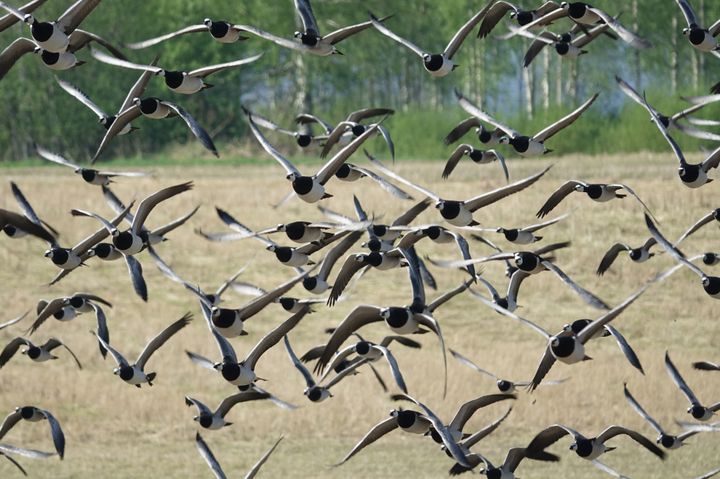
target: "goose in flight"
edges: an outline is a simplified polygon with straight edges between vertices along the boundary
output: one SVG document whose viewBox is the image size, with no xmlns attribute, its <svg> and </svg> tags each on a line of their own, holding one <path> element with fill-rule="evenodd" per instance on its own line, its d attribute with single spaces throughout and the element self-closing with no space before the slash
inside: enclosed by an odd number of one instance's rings
<svg viewBox="0 0 720 479">
<path fill-rule="evenodd" d="M 130 364 L 121 353 L 107 343 L 96 333 L 92 331 L 90 332 L 96 336 L 103 346 L 110 352 L 118 367 L 113 370 L 114 374 L 127 383 L 140 388 L 142 384 L 147 384 L 151 387 L 156 376 L 156 372 L 145 372 L 144 368 L 147 362 L 155 351 L 161 347 L 173 336 L 189 324 L 192 319 L 192 313 L 186 313 L 183 317 L 171 324 L 149 341 L 134 363 Z"/>
<path fill-rule="evenodd" d="M 505 136 L 498 141 L 502 144 L 508 144 L 512 146 L 515 151 L 522 156 L 527 156 L 532 157 L 539 156 L 552 152 L 545 146 L 545 142 L 555 135 L 575 122 L 595 101 L 600 93 L 596 93 L 589 99 L 575 110 L 559 120 L 543 129 L 532 136 L 524 135 L 505 125 L 499 122 L 479 108 L 457 90 L 454 91 L 461 107 L 468 113 L 472 115 L 481 121 L 488 123 L 504 132 Z"/>
<path fill-rule="evenodd" d="M 384 25 L 381 20 L 376 17 L 371 13 L 370 16 L 372 24 L 379 32 L 389 38 L 415 53 L 423 61 L 423 66 L 428 73 L 434 77 L 442 77 L 446 76 L 459 66 L 454 62 L 453 58 L 460 48 L 470 33 L 485 16 L 494 3 L 494 0 L 490 0 L 487 5 L 470 18 L 455 34 L 443 51 L 438 53 L 430 53 L 422 49 L 411 42 L 399 36 Z"/>
</svg>

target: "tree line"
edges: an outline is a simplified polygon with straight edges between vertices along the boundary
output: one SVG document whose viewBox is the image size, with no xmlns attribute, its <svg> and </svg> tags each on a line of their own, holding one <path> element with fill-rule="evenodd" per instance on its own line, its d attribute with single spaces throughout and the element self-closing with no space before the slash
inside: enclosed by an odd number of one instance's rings
<svg viewBox="0 0 720 479">
<path fill-rule="evenodd" d="M 343 54 L 328 58 L 303 55 L 255 38 L 226 46 L 213 41 L 208 34 L 190 34 L 144 50 L 123 50 L 132 61 L 147 63 L 158 53 L 161 65 L 171 68 L 190 69 L 265 52 L 262 60 L 246 67 L 219 73 L 208 81 L 216 86 L 191 97 L 170 92 L 160 79 L 153 79 L 146 94 L 177 102 L 197 118 L 213 136 L 219 147 L 249 142 L 241 104 L 289 128 L 296 113 L 309 112 L 336 123 L 353 110 L 369 106 L 396 108 L 396 114 L 387 121 L 401 158 L 439 159 L 450 153 L 440 140 L 466 114 L 458 107 L 453 92 L 456 87 L 502 121 L 530 131 L 563 115 L 598 90 L 602 95 L 585 117 L 553 141 L 553 148 L 564 153 L 667 150 L 639 106 L 629 103 L 614 85 L 616 73 L 648 94 L 648 100 L 667 113 L 685 106 L 678 96 L 707 93 L 710 86 L 720 81 L 720 59 L 694 50 L 681 33 L 685 22 L 675 1 L 639 0 L 620 2 L 598 0 L 595 5 L 613 15 L 621 14 L 620 22 L 655 43 L 652 49 L 639 51 L 604 36 L 587 46 L 589 53 L 575 60 L 563 59 L 547 47 L 528 68 L 522 68 L 522 58 L 531 40 L 516 37 L 505 41 L 494 37 L 506 31 L 501 25 L 487 39 L 468 38 L 456 58 L 459 68 L 446 78 L 435 79 L 426 74 L 416 56 L 370 28 L 338 45 Z M 35 156 L 33 145 L 37 143 L 81 162 L 91 156 L 105 132 L 90 111 L 57 87 L 55 75 L 77 86 L 108 112 L 115 112 L 139 73 L 96 62 L 86 48 L 77 55 L 88 63 L 65 72 L 52 72 L 31 54 L 22 58 L 0 83 L 0 160 L 9 161 Z M 215 0 L 154 0 L 146 2 L 103 2 L 81 26 L 120 46 L 202 22 L 206 17 L 251 25 L 289 38 L 298 27 L 292 0 L 244 0 L 240 2 L 219 2 Z M 368 19 L 368 10 L 377 15 L 395 15 L 386 22 L 391 29 L 429 50 L 442 50 L 458 28 L 485 3 L 465 0 L 313 0 L 313 7 L 323 32 Z M 105 159 L 158 153 L 170 146 L 191 142 L 186 128 L 175 121 L 137 120 L 140 131 L 115 140 Z M 691 1 L 706 26 L 720 18 L 720 3 L 702 0 Z M 6 46 L 19 36 L 28 36 L 26 25 L 16 25 L 0 34 L 0 45 Z M 54 18 L 66 7 L 65 2 L 49 2 L 37 11 L 38 18 Z M 290 152 L 297 152 L 290 139 L 271 137 Z M 710 107 L 702 118 L 720 118 L 720 108 Z M 571 26 L 567 19 L 551 29 L 560 33 Z M 681 145 L 702 146 L 697 141 L 682 139 Z"/>
</svg>

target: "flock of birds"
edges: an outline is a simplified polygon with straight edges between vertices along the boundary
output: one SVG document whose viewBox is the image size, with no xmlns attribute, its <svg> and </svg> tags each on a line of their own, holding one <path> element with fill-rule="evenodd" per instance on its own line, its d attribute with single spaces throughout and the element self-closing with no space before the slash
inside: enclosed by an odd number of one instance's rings
<svg viewBox="0 0 720 479">
<path fill-rule="evenodd" d="M 443 139 L 448 146 L 473 131 L 484 150 L 465 143 L 455 148 L 441 175 L 446 179 L 465 156 L 477 164 L 499 163 L 508 184 L 478 196 L 461 200 L 445 198 L 404 178 L 365 151 L 370 166 L 364 167 L 347 162 L 371 137 L 382 136 L 394 161 L 393 140 L 383 122 L 394 110 L 372 106 L 352 113 L 335 125 L 307 112 L 297 116 L 297 128 L 285 128 L 244 108 L 250 130 L 262 149 L 282 166 L 291 187 L 287 197 L 314 204 L 331 197 L 331 181 L 370 181 L 402 202 L 415 199 L 397 183 L 423 198 L 389 224 L 378 223 L 354 197 L 355 218 L 347 217 L 320 205 L 325 220 L 300 220 L 253 231 L 218 207 L 217 214 L 231 231 L 198 233 L 210 241 L 255 240 L 276 257 L 279 269 L 288 266 L 291 278 L 270 291 L 237 280 L 241 269 L 212 293 L 177 275 L 155 249 L 190 220 L 198 209 L 154 230 L 145 224 L 157 207 L 193 188 L 192 181 L 165 187 L 143 198 L 133 212 L 134 202 L 125 203 L 109 188 L 119 177 L 139 177 L 144 173 L 107 171 L 79 165 L 38 145 L 39 156 L 72 169 L 87 183 L 99 187 L 116 216 L 108 219 L 94 212 L 75 209 L 70 214 L 98 222 L 97 230 L 76 244 L 59 242 L 57 231 L 40 218 L 16 183 L 10 184 L 21 213 L 0 209 L 0 226 L 9 238 L 35 237 L 49 245 L 44 255 L 59 270 L 51 285 L 88 263 L 124 260 L 136 295 L 147 301 L 148 291 L 139 257 L 145 251 L 168 279 L 182 284 L 197 300 L 209 338 L 219 349 L 214 359 L 187 352 L 190 361 L 219 374 L 235 391 L 214 410 L 191 396 L 184 400 L 198 411 L 194 419 L 203 430 L 217 430 L 230 425 L 225 416 L 239 403 L 265 399 L 284 409 L 295 408 L 257 385 L 256 365 L 270 348 L 284 347 L 310 402 L 318 403 L 330 398 L 333 386 L 364 368 L 371 369 L 385 391 L 393 390 L 392 399 L 409 403 L 375 425 L 337 465 L 344 463 L 394 429 L 432 438 L 453 461 L 450 475 L 478 468 L 490 479 L 512 479 L 521 461 L 557 461 L 561 458 L 545 449 L 568 436 L 573 452 L 615 477 L 625 477 L 596 460 L 614 447 L 607 442 L 623 434 L 660 459 L 699 432 L 720 430 L 720 426 L 708 422 L 720 409 L 720 403 L 700 402 L 667 353 L 664 360 L 670 378 L 691 404 L 687 411 L 695 421 L 683 424 L 684 431 L 674 436 L 655 420 L 624 386 L 628 402 L 658 435 L 656 442 L 640 431 L 613 424 L 595 436 L 558 423 L 538 432 L 529 444 L 509 450 L 503 462 L 491 461 L 474 446 L 498 428 L 512 409 L 479 431 L 465 431 L 465 425 L 478 409 L 517 398 L 517 389 L 563 382 L 543 380 L 556 361 L 570 365 L 589 359 L 586 350 L 590 341 L 605 336 L 613 337 L 632 367 L 644 372 L 638 356 L 612 322 L 650 288 L 684 266 L 697 274 L 707 295 L 720 300 L 720 277 L 710 276 L 695 262 L 710 266 L 720 263 L 720 257 L 711 252 L 688 258 L 679 248 L 680 243 L 706 224 L 720 221 L 720 208 L 700 218 L 674 243 L 665 238 L 649 208 L 627 184 L 597 184 L 572 178 L 558 188 L 536 214 L 542 219 L 574 192 L 583 193 L 596 203 L 630 196 L 643 211 L 650 238 L 637 248 L 618 242 L 603 257 L 596 274 L 603 275 L 624 251 L 636 264 L 648 261 L 659 247 L 677 261 L 677 266 L 658 274 L 613 308 L 569 277 L 554 260 L 553 252 L 569 246 L 569 242 L 538 246 L 540 230 L 564 220 L 564 216 L 529 226 L 482 228 L 473 216 L 478 210 L 516 194 L 538 182 L 550 168 L 512 183 L 502 148 L 530 158 L 551 152 L 545 143 L 578 120 L 598 97 L 597 93 L 566 116 L 534 134 L 521 133 L 494 118 L 457 90 L 458 104 L 470 115 Z M 337 44 L 363 31 L 374 30 L 415 53 L 430 76 L 447 76 L 457 67 L 454 58 L 473 31 L 484 38 L 510 13 L 508 37 L 521 34 L 534 40 L 523 61 L 526 67 L 547 44 L 567 58 L 586 53 L 582 48 L 603 35 L 626 42 L 634 48 L 650 48 L 652 43 L 621 25 L 614 16 L 582 2 L 546 2 L 536 9 L 524 10 L 508 2 L 491 0 L 456 32 L 444 50 L 424 50 L 391 30 L 391 17 L 375 18 L 321 35 L 309 0 L 293 1 L 303 28 L 288 39 L 251 26 L 211 20 L 126 46 L 137 51 L 187 34 L 208 32 L 216 42 L 231 43 L 255 36 L 296 52 L 325 56 L 340 53 Z M 495 311 L 540 334 L 546 344 L 535 373 L 530 381 L 511 381 L 483 369 L 455 350 L 449 353 L 461 363 L 496 380 L 498 391 L 463 403 L 451 421 L 443 420 L 421 401 L 413 398 L 392 350 L 397 347 L 421 348 L 408 334 L 429 333 L 437 338 L 447 372 L 445 340 L 434 311 L 460 294 L 469 294 Z M 106 131 L 91 162 L 101 157 L 112 140 L 136 129 L 131 123 L 142 117 L 160 119 L 179 116 L 207 150 L 219 154 L 209 134 L 181 105 L 143 94 L 154 76 L 161 76 L 172 92 L 193 95 L 209 87 L 207 76 L 254 63 L 261 55 L 187 71 L 160 67 L 158 57 L 148 64 L 130 62 L 120 49 L 96 34 L 77 28 L 101 0 L 78 0 L 56 20 L 41 21 L 43 0 L 34 0 L 18 9 L 1 1 L 0 32 L 21 21 L 29 27 L 30 37 L 18 38 L 0 54 L 0 78 L 26 53 L 36 53 L 48 69 L 65 70 L 80 64 L 75 52 L 95 42 L 110 52 L 91 51 L 97 61 L 142 72 L 115 115 L 109 115 L 79 89 L 58 77 L 58 86 L 92 110 Z M 117 366 L 112 372 L 131 386 L 151 386 L 157 374 L 146 367 L 154 354 L 194 319 L 190 312 L 158 332 L 134 361 L 127 358 L 112 343 L 104 309 L 112 304 L 98 295 L 80 292 L 38 302 L 31 327 L 7 343 L 0 354 L 0 369 L 20 351 L 36 363 L 56 359 L 60 346 L 83 368 L 75 354 L 57 337 L 41 342 L 27 339 L 50 318 L 66 322 L 85 312 L 97 316 L 95 335 L 102 358 L 109 352 Z M 406 305 L 358 305 L 315 347 L 298 357 L 291 344 L 292 332 L 313 309 L 345 300 L 347 291 L 368 272 L 372 276 L 401 266 L 407 270 L 410 287 Z M 720 164 L 720 147 L 699 164 L 689 164 L 671 134 L 680 133 L 718 142 L 720 136 L 700 128 L 714 122 L 690 116 L 719 99 L 720 94 L 689 99 L 694 105 L 669 117 L 659 113 L 634 87 L 617 77 L 618 88 L 646 110 L 678 159 L 678 176 L 685 187 L 698 188 L 712 181 L 707 174 Z M 553 333 L 514 313 L 523 281 L 547 270 L 602 315 L 593 320 L 580 319 Z M 48 422 L 55 450 L 54 454 L 0 443 L 0 453 L 25 473 L 13 456 L 40 458 L 64 455 L 65 441 L 60 421 L 49 411 L 25 404 L 10 412 L 0 427 L 0 439 L 24 422 Z M 720 57 L 720 20 L 704 29 L 687 0 L 675 0 L 688 23 L 683 32 L 694 49 Z M 291 316 L 266 334 L 246 355 L 237 355 L 247 320 L 275 303 Z M 300 147 L 321 149 L 320 157 L 329 158 L 316 172 L 302 172 L 273 146 L 265 134 L 291 135 Z M 458 286 L 429 301 L 425 289 L 437 287 L 426 261 L 437 267 L 458 269 L 468 276 Z M 452 245 L 460 259 L 445 262 L 420 257 L 414 248 L 423 240 Z M 505 297 L 483 275 L 477 265 L 502 261 L 509 279 Z M 218 479 L 226 477 L 219 462 L 198 432 L 197 448 Z M 366 324 L 385 322 L 388 336 L 374 342 L 359 335 Z M 239 307 L 225 307 L 220 300 L 229 288 L 253 298 Z M 495 252 L 481 257 L 471 256 L 467 235 Z M 415 219 L 432 206 L 437 210 L 436 223 L 417 225 Z M 484 233 L 501 234 L 511 247 L 503 252 Z M 245 477 L 253 477 L 281 440 L 277 441 Z M 692 366 L 705 371 L 720 371 L 720 364 L 699 361 Z M 388 386 L 376 368 L 386 365 L 394 381 Z M 298 284 L 310 295 L 304 299 L 287 295 Z M 15 327 L 28 314 L 1 324 L 0 328 Z M 285 246 L 271 239 L 284 236 L 293 246 Z M 718 468 L 699 477 L 708 478 L 720 472 Z"/>
</svg>

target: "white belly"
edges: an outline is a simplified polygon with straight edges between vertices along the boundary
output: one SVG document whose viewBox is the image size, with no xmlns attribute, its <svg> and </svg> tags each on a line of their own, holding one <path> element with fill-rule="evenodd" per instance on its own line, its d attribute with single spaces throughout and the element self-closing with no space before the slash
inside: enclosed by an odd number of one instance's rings
<svg viewBox="0 0 720 479">
<path fill-rule="evenodd" d="M 68 258 L 66 262 L 60 265 L 56 265 L 61 269 L 70 270 L 77 268 L 82 262 L 81 258 L 72 252 L 68 252 Z"/>
<path fill-rule="evenodd" d="M 518 234 L 516 239 L 512 241 L 512 243 L 519 244 L 530 244 L 534 242 L 535 242 L 535 237 L 532 233 L 525 231 L 518 231 Z"/>
<path fill-rule="evenodd" d="M 698 172 L 698 177 L 693 181 L 689 182 L 683 181 L 683 183 L 686 187 L 693 188 L 698 188 L 706 184 L 708 180 L 707 175 L 701 168 Z"/>
<path fill-rule="evenodd" d="M 321 200 L 325 194 L 325 189 L 323 185 L 314 180 L 312 189 L 307 193 L 298 195 L 302 200 L 308 203 L 313 203 L 317 202 Z"/>
<path fill-rule="evenodd" d="M 222 43 L 228 44 L 237 42 L 240 37 L 240 31 L 233 28 L 229 28 L 225 35 L 219 38 L 212 36 L 217 42 Z"/>
<path fill-rule="evenodd" d="M 582 50 L 574 45 L 570 44 L 568 46 L 568 51 L 560 56 L 564 58 L 576 58 L 581 55 Z"/>
<path fill-rule="evenodd" d="M 381 262 L 376 268 L 380 270 L 386 270 L 398 267 L 400 266 L 400 257 L 396 256 L 391 256 L 383 253 Z"/>
<path fill-rule="evenodd" d="M 309 290 L 308 291 L 314 294 L 320 294 L 324 292 L 330 288 L 329 284 L 325 281 L 319 278 L 316 278 L 316 282 L 315 287 Z"/>
<path fill-rule="evenodd" d="M 110 183 L 110 179 L 108 176 L 99 174 L 95 174 L 91 181 L 87 182 L 94 185 L 106 186 Z"/>
<path fill-rule="evenodd" d="M 163 119 L 167 117 L 171 112 L 170 108 L 166 105 L 158 102 L 156 110 L 152 113 L 148 114 L 142 113 L 145 117 L 153 119 Z"/>
<path fill-rule="evenodd" d="M 8 231 L 4 230 L 6 235 L 11 238 L 15 239 L 20 238 L 27 236 L 27 232 L 24 231 L 16 227 L 12 228 L 12 233 L 8 233 Z"/>
<path fill-rule="evenodd" d="M 339 180 L 347 182 L 353 182 L 358 180 L 362 178 L 364 175 L 363 173 L 355 169 L 351 169 L 348 175 L 344 177 L 338 177 Z"/>
<path fill-rule="evenodd" d="M 589 25 L 593 25 L 598 22 L 602 20 L 599 16 L 590 10 L 586 10 L 582 17 L 576 18 L 572 18 L 578 23 Z"/>
<path fill-rule="evenodd" d="M 605 444 L 601 444 L 596 441 L 593 442 L 593 447 L 591 452 L 589 456 L 584 457 L 580 456 L 585 460 L 592 461 L 596 459 L 602 455 L 606 450 Z"/>
<path fill-rule="evenodd" d="M 410 317 L 403 325 L 399 327 L 395 327 L 388 325 L 392 331 L 400 335 L 406 335 L 415 333 L 418 329 L 418 325 L 414 318 Z"/>
<path fill-rule="evenodd" d="M 585 358 L 585 354 L 584 345 L 576 339 L 575 342 L 575 347 L 571 355 L 567 357 L 559 357 L 555 356 L 557 360 L 566 364 L 574 364 L 580 362 Z"/>
<path fill-rule="evenodd" d="M 51 52 L 58 53 L 64 52 L 67 48 L 69 41 L 69 37 L 56 26 L 58 25 L 53 25 L 53 32 L 49 39 L 45 41 L 41 42 L 36 40 L 36 43 L 43 49 Z"/>
<path fill-rule="evenodd" d="M 78 62 L 76 56 L 71 53 L 65 52 L 59 54 L 58 60 L 52 64 L 48 64 L 44 62 L 47 67 L 54 70 L 67 70 L 75 66 Z"/>
<path fill-rule="evenodd" d="M 709 32 L 705 32 L 705 36 L 703 40 L 700 44 L 694 44 L 691 42 L 692 45 L 697 49 L 704 52 L 710 52 L 715 50 L 719 47 L 717 41 Z"/>
<path fill-rule="evenodd" d="M 192 94 L 196 93 L 204 88 L 204 83 L 202 79 L 198 77 L 193 77 L 188 75 L 184 75 L 182 83 L 176 88 L 171 88 L 172 91 L 183 94 Z"/>
<path fill-rule="evenodd" d="M 462 205 L 461 206 L 458 215 L 454 218 L 450 219 L 446 219 L 447 222 L 454 226 L 462 227 L 469 226 L 473 222 L 473 218 L 472 213 L 466 208 Z"/>
<path fill-rule="evenodd" d="M 43 362 L 56 358 L 52 354 L 47 351 L 43 349 L 40 349 L 40 353 L 38 357 L 32 358 L 31 359 L 36 362 Z M 23 352 L 27 354 L 27 351 Z"/>
<path fill-rule="evenodd" d="M 244 329 L 244 324 L 242 320 L 236 319 L 230 326 L 226 327 L 219 327 L 215 324 L 215 329 L 224 337 L 229 338 L 233 338 L 241 335 Z"/>
<path fill-rule="evenodd" d="M 426 71 L 427 71 L 434 77 L 442 77 L 446 76 L 453 71 L 454 66 L 454 62 L 450 59 L 443 56 L 443 64 L 438 70 L 434 71 L 429 70 L 425 66 Z"/>
<path fill-rule="evenodd" d="M 522 156 L 527 157 L 531 157 L 542 156 L 546 151 L 544 144 L 537 141 L 531 139 L 529 140 L 528 149 L 524 152 L 517 152 Z"/>
<path fill-rule="evenodd" d="M 255 381 L 256 377 L 254 371 L 244 365 L 240 365 L 240 373 L 238 377 L 231 381 L 228 381 L 232 384 L 236 386 L 247 386 L 251 384 Z"/>
<path fill-rule="evenodd" d="M 416 434 L 425 434 L 429 429 L 431 425 L 430 421 L 426 419 L 419 416 L 416 416 L 414 423 L 410 427 L 404 428 L 400 428 L 405 432 Z"/>
<path fill-rule="evenodd" d="M 317 228 L 306 227 L 302 236 L 297 239 L 293 239 L 288 236 L 291 241 L 301 244 L 309 243 L 310 242 L 317 241 L 321 239 L 323 235 L 323 231 L 321 229 Z"/>
<path fill-rule="evenodd" d="M 204 429 L 213 430 L 217 430 L 222 428 L 227 424 L 226 422 L 221 416 L 217 415 L 213 415 L 211 424 L 207 427 Z"/>
<path fill-rule="evenodd" d="M 454 242 L 454 238 L 451 234 L 446 231 L 441 231 L 437 238 L 432 239 L 433 242 L 440 244 L 445 244 Z"/>
<path fill-rule="evenodd" d="M 65 306 L 67 307 L 62 308 L 60 316 L 53 315 L 54 318 L 59 321 L 69 321 L 75 318 L 77 314 L 76 310 L 70 306 Z"/>
<path fill-rule="evenodd" d="M 130 232 L 132 235 L 132 243 L 126 248 L 120 248 L 114 241 L 115 248 L 122 253 L 129 255 L 133 255 L 139 253 L 144 248 L 144 243 L 140 236 L 132 232 Z"/>
<path fill-rule="evenodd" d="M 308 51 L 313 54 L 321 56 L 326 56 L 331 55 L 335 51 L 335 47 L 331 44 L 325 40 L 321 40 L 318 44 L 313 47 L 308 47 Z"/>
<path fill-rule="evenodd" d="M 133 376 L 129 380 L 125 381 L 129 384 L 136 385 L 147 383 L 147 378 L 144 372 L 135 366 L 133 366 Z"/>
</svg>

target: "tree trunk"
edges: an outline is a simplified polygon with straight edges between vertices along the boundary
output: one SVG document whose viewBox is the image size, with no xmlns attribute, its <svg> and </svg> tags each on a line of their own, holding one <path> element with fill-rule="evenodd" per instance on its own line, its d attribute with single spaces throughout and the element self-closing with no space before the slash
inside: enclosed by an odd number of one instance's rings
<svg viewBox="0 0 720 479">
<path fill-rule="evenodd" d="M 638 87 L 641 85 L 641 76 L 642 72 L 640 50 L 635 48 L 633 53 L 634 61 L 634 68 L 635 86 Z M 632 9 L 632 30 L 637 33 L 639 28 L 638 19 L 638 0 L 632 0 L 631 11 Z"/>
<path fill-rule="evenodd" d="M 543 61 L 541 83 L 542 106 L 545 111 L 549 110 L 550 100 L 550 86 L 549 82 L 550 70 L 550 48 L 544 48 L 543 55 Z"/>
<path fill-rule="evenodd" d="M 671 49 L 671 92 L 673 95 L 677 93 L 678 71 L 678 54 L 677 35 L 678 25 L 677 16 L 672 16 L 672 22 Z"/>
</svg>

